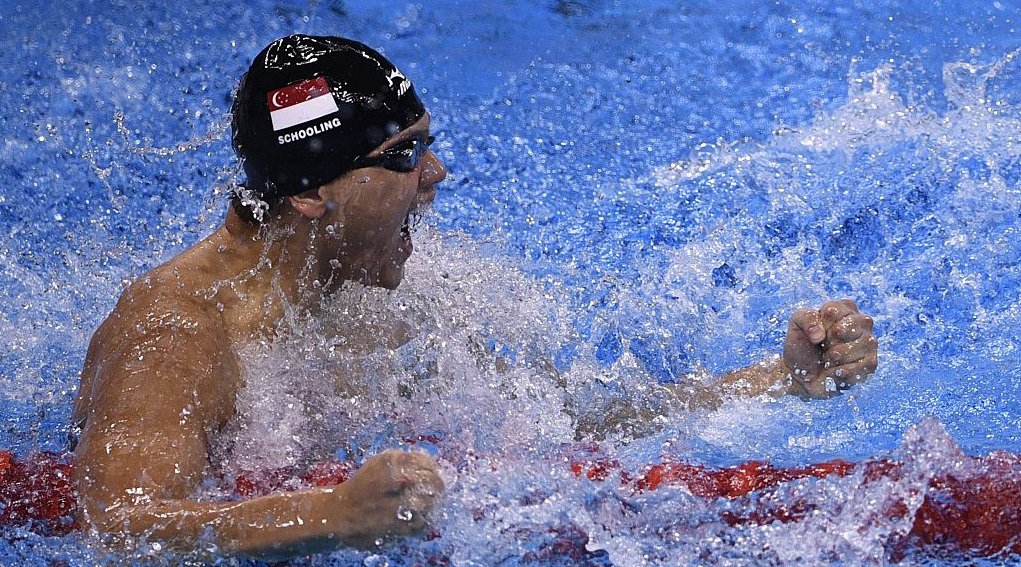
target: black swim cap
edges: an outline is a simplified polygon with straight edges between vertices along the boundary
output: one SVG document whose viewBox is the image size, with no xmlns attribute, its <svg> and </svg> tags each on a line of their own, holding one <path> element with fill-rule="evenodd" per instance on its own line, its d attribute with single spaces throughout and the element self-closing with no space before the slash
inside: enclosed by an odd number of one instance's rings
<svg viewBox="0 0 1021 567">
<path fill-rule="evenodd" d="M 391 136 L 414 123 L 424 115 L 425 109 L 410 81 L 395 66 L 376 51 L 358 42 L 338 37 L 293 35 L 273 42 L 258 54 L 241 81 L 232 109 L 233 147 L 243 163 L 248 179 L 246 186 L 263 200 L 297 194 L 330 182 L 352 168 L 355 159 L 366 155 Z"/>
</svg>

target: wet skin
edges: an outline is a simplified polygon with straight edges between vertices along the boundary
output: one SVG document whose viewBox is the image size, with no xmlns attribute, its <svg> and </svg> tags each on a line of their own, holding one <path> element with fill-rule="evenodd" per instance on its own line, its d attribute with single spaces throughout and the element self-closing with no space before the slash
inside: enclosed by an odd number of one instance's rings
<svg viewBox="0 0 1021 567">
<path fill-rule="evenodd" d="M 324 244 L 319 247 L 316 259 L 323 283 L 330 282 L 329 289 L 346 280 L 393 289 L 398 286 L 403 276 L 403 267 L 413 250 L 406 223 L 409 215 L 421 206 L 431 203 L 435 195 L 435 185 L 445 177 L 446 171 L 433 153 L 428 151 L 419 164 L 417 177 L 410 174 L 390 171 L 379 167 L 356 169 L 343 177 L 320 188 L 317 193 L 299 195 L 292 200 L 293 206 L 304 215 L 319 222 L 325 229 Z M 427 113 L 422 120 L 397 134 L 369 155 L 374 158 L 388 148 L 411 139 L 426 139 L 431 118 Z"/>
<path fill-rule="evenodd" d="M 340 486 L 274 494 L 237 502 L 219 503 L 191 500 L 206 471 L 209 455 L 208 438 L 232 419 L 242 382 L 238 351 L 253 340 L 273 337 L 287 304 L 315 310 L 323 296 L 347 280 L 394 289 L 400 282 L 412 247 L 405 226 L 408 216 L 432 200 L 446 172 L 434 153 L 427 152 L 415 170 L 404 174 L 377 167 L 354 170 L 313 191 L 288 198 L 262 227 L 250 225 L 230 211 L 223 227 L 128 287 L 90 342 L 72 420 L 83 427 L 75 454 L 81 520 L 113 538 L 129 543 L 141 535 L 182 550 L 192 550 L 207 537 L 217 546 L 216 553 L 281 558 L 332 549 L 347 544 L 366 545 L 383 536 L 413 533 L 424 528 L 427 515 L 444 488 L 433 459 L 422 453 L 389 451 L 369 459 L 354 477 Z M 717 395 L 789 393 L 805 397 L 828 397 L 827 379 L 840 388 L 861 380 L 875 369 L 877 348 L 871 321 L 846 300 L 797 311 L 792 317 L 782 357 L 730 373 L 717 382 Z M 410 138 L 425 138 L 429 128 L 429 115 L 385 142 L 371 156 Z M 397 517 L 400 508 L 412 512 L 409 521 Z"/>
<path fill-rule="evenodd" d="M 722 377 L 715 385 L 718 395 L 755 395 L 770 393 L 774 395 L 793 395 L 808 399 L 822 399 L 834 396 L 867 378 L 878 367 L 878 341 L 874 335 L 872 318 L 859 312 L 855 303 L 848 299 L 826 302 L 818 309 L 797 309 L 790 320 L 782 355 L 778 358 L 732 372 Z"/>
<path fill-rule="evenodd" d="M 431 201 L 446 172 L 434 153 L 426 152 L 415 171 L 403 173 L 376 167 L 353 170 L 319 189 L 289 198 L 262 229 L 248 224 L 231 211 L 222 228 L 129 286 L 90 342 L 72 420 L 81 427 L 75 475 L 82 521 L 128 544 L 139 535 L 184 550 L 194 549 L 201 536 L 210 532 L 218 553 L 238 553 L 273 558 L 305 554 L 349 544 L 366 545 L 383 536 L 413 533 L 424 528 L 426 515 L 444 489 L 433 459 L 424 453 L 389 451 L 369 459 L 349 481 L 339 486 L 270 495 L 240 502 L 214 503 L 189 499 L 202 480 L 208 461 L 208 439 L 233 416 L 236 396 L 242 384 L 238 352 L 245 343 L 274 334 L 285 304 L 315 308 L 324 294 L 346 279 L 392 288 L 399 284 L 411 248 L 402 227 L 414 209 Z M 428 136 L 429 115 L 380 145 L 374 155 L 411 137 Z"/>
</svg>

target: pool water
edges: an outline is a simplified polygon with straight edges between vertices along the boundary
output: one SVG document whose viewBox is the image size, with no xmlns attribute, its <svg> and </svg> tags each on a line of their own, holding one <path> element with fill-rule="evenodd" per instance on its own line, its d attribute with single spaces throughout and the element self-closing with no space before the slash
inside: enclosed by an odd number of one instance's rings
<svg viewBox="0 0 1021 567">
<path fill-rule="evenodd" d="M 424 435 L 442 440 L 418 444 L 439 457 L 450 492 L 436 515 L 434 537 L 310 558 L 313 565 L 524 564 L 854 564 L 890 561 L 890 542 L 910 527 L 910 520 L 878 521 L 866 502 L 916 494 L 928 476 L 952 464 L 957 448 L 974 455 L 1021 448 L 1021 1 L 725 2 L 697 6 L 662 0 L 509 0 L 501 3 L 258 0 L 244 3 L 80 2 L 60 7 L 10 0 L 0 12 L 0 41 L 8 62 L 0 71 L 0 344 L 0 446 L 21 454 L 66 448 L 67 423 L 87 342 L 127 282 L 206 235 L 222 221 L 226 190 L 240 178 L 227 133 L 232 89 L 255 53 L 274 38 L 294 32 L 347 35 L 379 48 L 410 76 L 433 115 L 434 149 L 451 171 L 430 214 L 420 223 L 405 283 L 395 293 L 347 288 L 331 301 L 328 319 L 294 319 L 287 337 L 245 351 L 247 387 L 239 399 L 240 414 L 215 447 L 214 466 L 244 471 L 339 456 L 356 459 Z M 874 318 L 882 349 L 879 371 L 866 383 L 828 401 L 732 399 L 716 409 L 675 410 L 591 442 L 631 470 L 670 457 L 718 467 L 760 458 L 782 465 L 886 455 L 905 460 L 920 476 L 866 486 L 855 477 L 798 484 L 790 490 L 820 503 L 820 512 L 800 523 L 729 527 L 718 520 L 727 503 L 705 501 L 671 488 L 637 496 L 615 484 L 576 480 L 563 460 L 581 421 L 598 419 L 604 407 L 657 408 L 664 383 L 689 384 L 703 371 L 720 373 L 778 353 L 791 312 L 833 297 L 849 297 Z M 0 564 L 179 563 L 143 542 L 132 553 L 110 555 L 85 536 L 46 537 L 8 528 L 0 541 Z M 399 349 L 350 352 L 330 331 L 352 325 L 409 328 L 411 340 Z M 558 534 L 588 539 L 584 559 L 544 554 Z M 324 389 L 321 376 L 337 371 L 359 376 L 356 393 Z M 934 561 L 909 554 L 906 564 Z"/>
</svg>

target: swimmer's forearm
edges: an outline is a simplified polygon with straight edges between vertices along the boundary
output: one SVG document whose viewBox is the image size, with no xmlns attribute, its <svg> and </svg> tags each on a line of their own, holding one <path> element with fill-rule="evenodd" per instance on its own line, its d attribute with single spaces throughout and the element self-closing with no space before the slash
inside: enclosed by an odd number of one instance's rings
<svg viewBox="0 0 1021 567">
<path fill-rule="evenodd" d="M 712 378 L 707 374 L 703 376 L 696 375 L 691 381 L 678 384 L 669 384 L 665 386 L 673 395 L 682 408 L 689 411 L 698 410 L 714 410 L 720 407 L 725 399 L 737 397 L 752 397 L 768 394 L 778 398 L 791 393 L 791 382 L 788 369 L 780 358 L 774 358 L 732 371 L 716 378 Z"/>
<path fill-rule="evenodd" d="M 790 393 L 791 386 L 790 371 L 781 357 L 774 357 L 730 372 L 720 377 L 716 383 L 716 389 L 724 396 L 734 396 L 753 397 L 768 394 L 778 398 Z"/>
<path fill-rule="evenodd" d="M 366 533 L 358 521 L 347 512 L 342 485 L 284 493 L 278 493 L 238 502 L 212 503 L 187 500 L 170 500 L 110 510 L 100 518 L 97 527 L 115 537 L 119 535 L 133 538 L 144 535 L 150 541 L 158 541 L 169 547 L 183 551 L 192 551 L 205 547 L 199 544 L 208 542 L 217 545 L 213 553 L 244 555 L 265 559 L 283 558 L 320 552 L 336 548 L 344 544 L 362 544 L 384 534 Z"/>
</svg>

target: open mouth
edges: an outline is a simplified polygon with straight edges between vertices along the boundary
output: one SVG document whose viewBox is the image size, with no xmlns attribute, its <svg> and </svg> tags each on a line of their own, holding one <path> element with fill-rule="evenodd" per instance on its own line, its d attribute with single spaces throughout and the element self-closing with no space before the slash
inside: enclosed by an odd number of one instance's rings
<svg viewBox="0 0 1021 567">
<path fill-rule="evenodd" d="M 410 254 L 413 249 L 412 237 L 412 233 L 421 220 L 422 214 L 415 210 L 410 210 L 406 216 L 400 230 L 402 242 L 402 247 Z"/>
</svg>

